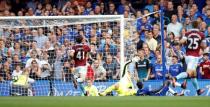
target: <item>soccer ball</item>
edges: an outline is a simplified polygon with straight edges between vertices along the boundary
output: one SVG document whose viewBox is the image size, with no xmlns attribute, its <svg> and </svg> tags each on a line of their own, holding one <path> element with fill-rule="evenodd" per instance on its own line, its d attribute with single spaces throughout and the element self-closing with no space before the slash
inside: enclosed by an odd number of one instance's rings
<svg viewBox="0 0 210 107">
<path fill-rule="evenodd" d="M 18 80 L 18 76 L 13 76 L 12 79 L 13 82 L 17 82 Z"/>
</svg>

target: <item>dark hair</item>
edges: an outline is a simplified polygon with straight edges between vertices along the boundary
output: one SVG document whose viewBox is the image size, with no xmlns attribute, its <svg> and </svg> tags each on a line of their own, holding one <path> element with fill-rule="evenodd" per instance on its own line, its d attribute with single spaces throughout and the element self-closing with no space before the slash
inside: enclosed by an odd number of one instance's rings
<svg viewBox="0 0 210 107">
<path fill-rule="evenodd" d="M 83 36 L 79 35 L 76 37 L 76 42 L 78 43 L 82 43 L 83 39 Z"/>
<path fill-rule="evenodd" d="M 33 60 L 32 59 L 31 64 L 36 63 L 37 65 L 37 61 L 35 60 Z"/>
<path fill-rule="evenodd" d="M 143 83 L 140 81 L 135 84 L 137 85 L 138 89 L 142 89 L 143 87 Z"/>
<path fill-rule="evenodd" d="M 209 56 L 209 54 L 208 53 L 204 53 L 203 56 Z"/>
<path fill-rule="evenodd" d="M 193 29 L 194 28 L 198 28 L 199 24 L 197 21 L 193 21 L 192 24 Z"/>
<path fill-rule="evenodd" d="M 176 55 L 172 56 L 174 58 L 178 59 L 178 56 L 174 56 Z"/>
</svg>

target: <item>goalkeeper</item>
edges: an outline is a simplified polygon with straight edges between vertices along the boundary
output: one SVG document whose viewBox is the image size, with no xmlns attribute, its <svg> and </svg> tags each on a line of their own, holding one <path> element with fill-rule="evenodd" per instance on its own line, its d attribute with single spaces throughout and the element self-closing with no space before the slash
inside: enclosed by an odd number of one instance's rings
<svg viewBox="0 0 210 107">
<path fill-rule="evenodd" d="M 133 59 L 127 62 L 126 63 L 124 66 L 123 70 L 122 79 L 118 82 L 107 88 L 104 92 L 98 94 L 101 96 L 105 96 L 109 93 L 113 91 L 116 91 L 119 97 L 120 96 L 131 96 L 136 94 L 137 90 L 134 89 L 134 86 L 132 82 L 130 73 L 128 72 L 127 71 L 127 67 L 130 63 L 135 62 L 137 62 L 139 59 L 139 57 L 134 57 Z"/>
</svg>

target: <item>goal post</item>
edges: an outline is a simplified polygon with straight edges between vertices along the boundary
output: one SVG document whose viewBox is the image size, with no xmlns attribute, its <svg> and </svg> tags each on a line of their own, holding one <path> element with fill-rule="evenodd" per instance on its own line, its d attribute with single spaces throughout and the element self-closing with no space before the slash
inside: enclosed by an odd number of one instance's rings
<svg viewBox="0 0 210 107">
<path fill-rule="evenodd" d="M 114 60 L 120 60 L 114 63 L 119 63 L 119 69 L 117 64 L 113 64 L 114 69 L 118 69 L 121 73 L 123 70 L 123 66 L 125 61 L 124 48 L 124 15 L 93 15 L 83 16 L 77 15 L 79 16 L 29 16 L 7 17 L 0 17 L 0 37 L 4 42 L 4 44 L 8 50 L 4 54 L 8 59 L 3 62 L 12 65 L 10 79 L 3 77 L 4 82 L 0 83 L 0 91 L 1 95 L 10 95 L 11 88 L 10 86 L 13 81 L 14 83 L 13 73 L 16 68 L 16 62 L 13 61 L 14 56 L 18 56 L 20 61 L 17 65 L 21 64 L 20 71 L 29 75 L 36 75 L 34 77 L 30 76 L 27 80 L 31 86 L 29 89 L 29 95 L 41 96 L 52 95 L 58 96 L 59 95 L 78 95 L 79 91 L 71 88 L 73 88 L 73 84 L 67 80 L 70 78 L 65 78 L 66 75 L 65 68 L 72 69 L 68 66 L 72 63 L 66 59 L 62 63 L 60 68 L 58 67 L 60 63 L 55 61 L 60 58 L 58 55 L 62 53 L 61 57 L 68 57 L 64 55 L 69 54 L 69 49 L 75 42 L 75 36 L 80 35 L 84 35 L 87 39 L 87 44 L 94 47 L 92 44 L 96 43 L 95 46 L 98 49 L 96 53 L 100 53 L 101 61 L 102 66 L 106 69 L 105 67 L 109 67 L 111 65 L 107 64 L 103 65 L 106 61 L 107 55 L 111 55 Z M 104 80 L 99 80 L 96 83 L 101 91 L 110 85 L 118 81 L 121 77 L 120 72 L 118 77 Z M 39 73 L 35 72 L 33 68 L 33 62 L 37 63 L 41 70 Z M 34 62 L 33 59 L 31 55 L 34 51 L 32 50 L 36 50 L 37 58 Z M 111 36 L 111 40 L 112 44 L 107 45 L 106 36 Z M 49 72 L 45 71 L 47 68 L 46 66 L 50 67 Z M 62 68 L 62 73 L 55 71 Z M 20 94 L 19 90 L 15 90 L 18 96 Z M 93 66 L 94 61 L 92 59 L 90 65 Z M 26 59 L 20 59 L 23 57 L 22 54 L 25 55 Z M 68 41 L 68 45 L 64 44 Z M 102 43 L 106 47 L 102 47 Z M 16 80 L 19 76 L 15 76 Z M 6 43 L 11 45 L 6 46 Z M 105 49 L 100 50 L 101 47 Z M 97 40 L 94 40 L 95 36 Z M 5 84 L 9 86 L 5 87 Z M 92 38 L 94 43 L 92 43 Z M 57 43 L 53 43 L 56 41 Z M 27 67 L 31 66 L 31 68 Z M 55 50 L 58 49 L 59 51 Z"/>
</svg>

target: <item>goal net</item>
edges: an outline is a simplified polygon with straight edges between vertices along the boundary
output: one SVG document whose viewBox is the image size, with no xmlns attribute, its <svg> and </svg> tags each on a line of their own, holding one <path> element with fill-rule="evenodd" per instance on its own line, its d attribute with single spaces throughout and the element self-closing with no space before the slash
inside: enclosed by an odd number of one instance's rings
<svg viewBox="0 0 210 107">
<path fill-rule="evenodd" d="M 15 95 L 28 96 L 76 96 L 81 95 L 81 89 L 75 89 L 72 82 L 72 73 L 74 70 L 74 62 L 70 55 L 72 46 L 76 45 L 75 38 L 76 36 L 81 35 L 86 38 L 85 44 L 87 44 L 91 49 L 88 60 L 88 74 L 89 78 L 94 78 L 95 82 L 94 83 L 100 91 L 102 91 L 112 84 L 118 81 L 121 77 L 121 72 L 123 67 L 123 63 L 132 56 L 125 57 L 124 52 L 128 55 L 134 54 L 130 51 L 128 53 L 127 47 L 133 48 L 133 45 L 124 45 L 124 19 L 122 15 L 107 15 L 99 16 L 101 15 L 93 16 L 52 16 L 44 17 L 46 16 L 12 17 L 0 17 L 0 55 L 1 53 L 0 60 L 0 96 L 17 96 Z M 130 34 L 126 34 L 128 39 Z"/>
</svg>

